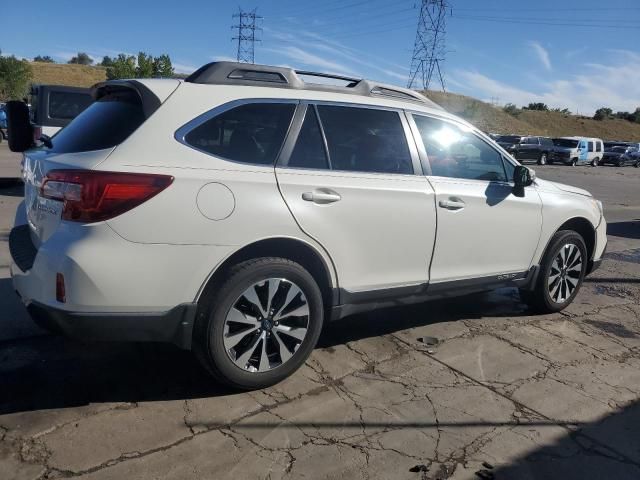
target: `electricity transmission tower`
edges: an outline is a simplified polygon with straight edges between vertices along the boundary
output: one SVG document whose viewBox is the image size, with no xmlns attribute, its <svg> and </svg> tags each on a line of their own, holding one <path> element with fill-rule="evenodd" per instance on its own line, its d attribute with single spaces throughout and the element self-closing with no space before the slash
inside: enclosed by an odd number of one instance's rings
<svg viewBox="0 0 640 480">
<path fill-rule="evenodd" d="M 239 8 L 239 13 L 232 15 L 233 19 L 238 18 L 238 24 L 232 26 L 232 29 L 237 29 L 237 35 L 232 38 L 233 42 L 237 40 L 237 62 L 254 63 L 254 43 L 262 41 L 256 37 L 256 31 L 261 31 L 262 29 L 256 25 L 256 21 L 264 18 L 255 14 L 257 9 L 247 12 Z"/>
<path fill-rule="evenodd" d="M 445 59 L 445 31 L 446 17 L 448 6 L 446 0 L 421 0 L 421 4 L 408 84 L 408 88 L 419 88 L 428 89 L 436 71 L 442 90 L 445 91 L 444 81 L 441 66 Z"/>
</svg>

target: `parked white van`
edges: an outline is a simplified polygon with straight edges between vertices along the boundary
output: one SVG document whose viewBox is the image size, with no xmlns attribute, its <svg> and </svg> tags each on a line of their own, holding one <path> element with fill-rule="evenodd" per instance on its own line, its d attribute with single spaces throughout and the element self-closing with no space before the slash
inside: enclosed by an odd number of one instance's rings
<svg viewBox="0 0 640 480">
<path fill-rule="evenodd" d="M 593 166 L 597 166 L 602 158 L 604 150 L 603 142 L 600 138 L 575 137 L 568 137 L 554 138 L 553 142 L 555 146 L 554 151 L 549 158 L 549 163 L 559 162 L 573 166 L 585 164 L 589 164 Z"/>
</svg>

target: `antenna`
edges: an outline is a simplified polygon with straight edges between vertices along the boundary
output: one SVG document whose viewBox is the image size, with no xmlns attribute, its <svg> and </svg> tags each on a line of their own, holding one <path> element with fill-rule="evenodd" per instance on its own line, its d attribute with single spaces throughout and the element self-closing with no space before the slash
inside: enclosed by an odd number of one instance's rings
<svg viewBox="0 0 640 480">
<path fill-rule="evenodd" d="M 256 21 L 264 18 L 256 14 L 256 9 L 247 12 L 239 8 L 239 13 L 233 14 L 232 18 L 238 18 L 238 24 L 232 26 L 232 29 L 237 29 L 237 35 L 231 38 L 233 41 L 237 40 L 237 62 L 255 63 L 254 48 L 255 42 L 262 41 L 256 37 L 256 30 L 261 31 L 262 29 L 256 25 Z"/>
<path fill-rule="evenodd" d="M 421 0 L 420 12 L 416 34 L 408 84 L 408 88 L 421 88 L 425 90 L 429 88 L 433 74 L 437 71 L 442 91 L 445 91 L 444 81 L 441 66 L 445 59 L 445 22 L 448 6 L 446 0 Z"/>
</svg>

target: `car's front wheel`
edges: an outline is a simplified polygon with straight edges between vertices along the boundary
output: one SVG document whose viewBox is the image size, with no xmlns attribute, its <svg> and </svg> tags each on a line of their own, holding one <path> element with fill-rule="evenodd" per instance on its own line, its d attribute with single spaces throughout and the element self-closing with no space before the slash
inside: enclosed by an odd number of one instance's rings
<svg viewBox="0 0 640 480">
<path fill-rule="evenodd" d="M 290 375 L 304 363 L 317 343 L 323 324 L 323 303 L 320 289 L 312 276 L 299 264 L 284 258 L 269 257 L 251 260 L 238 264 L 230 270 L 215 292 L 209 293 L 200 306 L 194 332 L 194 351 L 206 368 L 219 380 L 235 388 L 247 390 L 263 388 L 277 383 Z"/>
<path fill-rule="evenodd" d="M 566 230 L 557 232 L 552 238 L 540 266 L 540 270 L 533 291 L 521 292 L 522 299 L 535 310 L 542 313 L 549 313 L 561 311 L 571 303 L 579 291 L 586 273 L 587 263 L 587 250 L 583 239 L 577 232 Z"/>
</svg>

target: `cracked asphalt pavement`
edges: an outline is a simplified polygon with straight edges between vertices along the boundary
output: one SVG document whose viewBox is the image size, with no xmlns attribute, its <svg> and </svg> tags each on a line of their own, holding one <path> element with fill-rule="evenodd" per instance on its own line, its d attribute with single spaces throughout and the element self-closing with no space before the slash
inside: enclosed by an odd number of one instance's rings
<svg viewBox="0 0 640 480">
<path fill-rule="evenodd" d="M 212 478 L 501 479 L 639 479 L 640 470 L 640 169 L 544 167 L 537 168 L 539 176 L 589 189 L 604 202 L 609 225 L 609 249 L 602 268 L 586 281 L 574 304 L 558 315 L 531 315 L 513 289 L 378 311 L 329 325 L 307 364 L 289 379 L 270 389 L 249 393 L 231 393 L 213 382 L 188 353 L 163 344 L 83 344 L 38 331 L 13 293 L 9 279 L 7 237 L 22 189 L 8 181 L 0 185 L 0 479 L 73 478 L 93 479 L 152 478 L 197 479 Z M 437 337 L 441 343 L 432 347 L 417 340 L 423 337 Z"/>
</svg>

